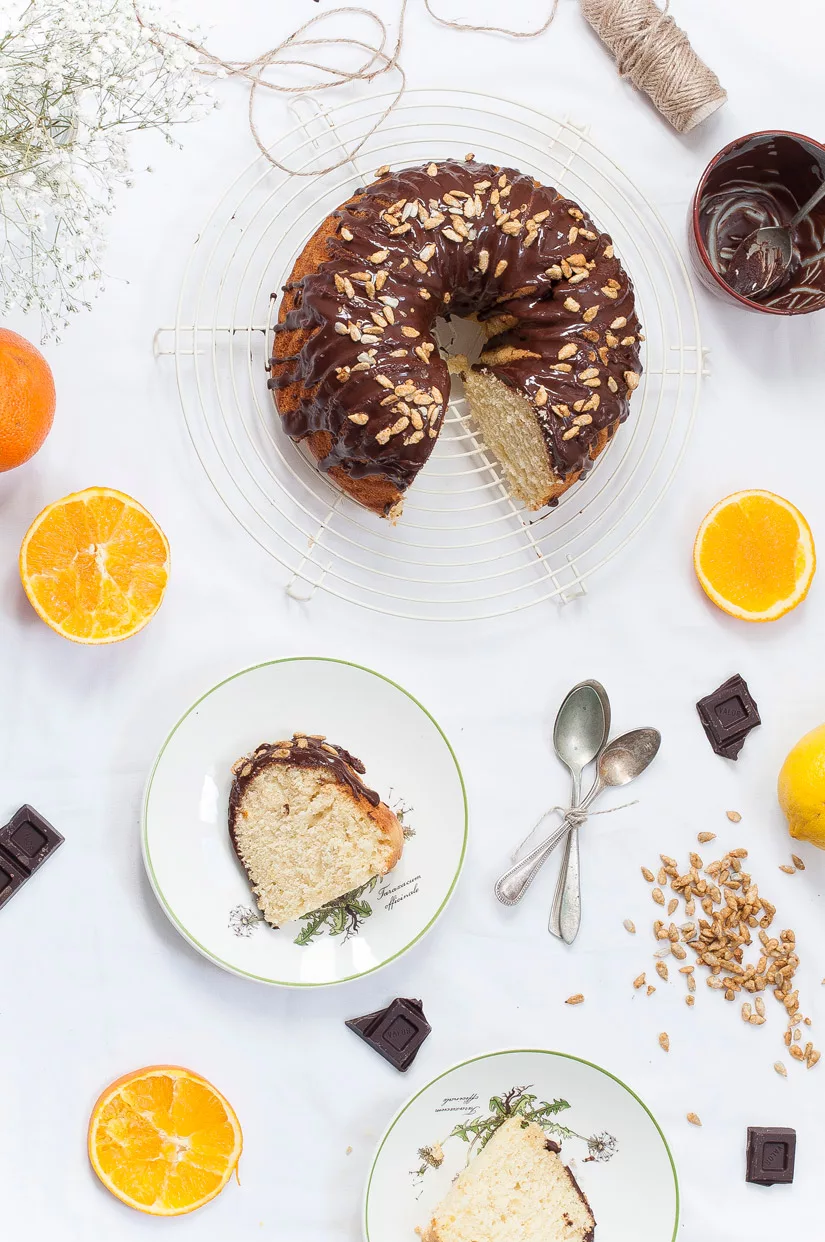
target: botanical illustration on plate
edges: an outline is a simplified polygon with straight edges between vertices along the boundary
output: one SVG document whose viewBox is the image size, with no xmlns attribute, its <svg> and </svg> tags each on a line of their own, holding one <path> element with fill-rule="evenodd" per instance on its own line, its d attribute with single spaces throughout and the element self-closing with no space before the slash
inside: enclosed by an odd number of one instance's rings
<svg viewBox="0 0 825 1242">
<path fill-rule="evenodd" d="M 420 1187 L 428 1170 L 440 1168 L 445 1158 L 445 1146 L 453 1140 L 459 1140 L 467 1145 L 465 1165 L 469 1163 L 486 1145 L 507 1118 L 518 1116 L 540 1125 L 546 1134 L 561 1142 L 574 1141 L 586 1145 L 585 1162 L 602 1162 L 610 1160 L 618 1151 L 618 1142 L 615 1136 L 606 1132 L 585 1136 L 560 1123 L 556 1118 L 571 1107 L 567 1100 L 559 1098 L 550 1102 L 542 1100 L 532 1092 L 532 1085 L 512 1086 L 508 1091 L 489 1099 L 488 1113 L 476 1112 L 467 1120 L 457 1123 L 446 1138 L 419 1149 L 417 1153 L 420 1163 L 410 1171 L 416 1185 Z M 476 1097 L 470 1096 L 460 1100 L 470 1109 Z M 446 1098 L 438 1111 L 446 1110 L 455 1102 Z"/>
</svg>

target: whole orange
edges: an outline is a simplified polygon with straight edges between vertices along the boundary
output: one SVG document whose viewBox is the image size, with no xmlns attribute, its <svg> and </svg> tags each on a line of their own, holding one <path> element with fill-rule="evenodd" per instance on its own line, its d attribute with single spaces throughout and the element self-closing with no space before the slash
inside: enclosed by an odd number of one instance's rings
<svg viewBox="0 0 825 1242">
<path fill-rule="evenodd" d="M 55 386 L 51 369 L 40 351 L 24 338 L 11 330 L 0 328 L 0 472 L 8 471 L 26 462 L 40 449 L 52 426 L 56 402 Z"/>
</svg>

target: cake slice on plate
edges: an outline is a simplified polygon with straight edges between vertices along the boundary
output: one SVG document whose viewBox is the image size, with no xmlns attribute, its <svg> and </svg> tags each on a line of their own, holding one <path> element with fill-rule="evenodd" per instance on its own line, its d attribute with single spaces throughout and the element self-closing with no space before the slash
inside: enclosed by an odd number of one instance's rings
<svg viewBox="0 0 825 1242">
<path fill-rule="evenodd" d="M 313 911 L 390 871 L 400 859 L 404 841 L 402 826 L 390 808 L 361 779 L 365 766 L 345 749 L 327 742 L 321 735 L 294 734 L 293 739 L 259 746 L 252 755 L 236 761 L 229 803 L 229 830 L 233 846 L 246 871 L 265 921 L 275 927 Z"/>
<path fill-rule="evenodd" d="M 596 1223 L 588 1202 L 572 1174 L 560 1158 L 560 1149 L 536 1123 L 514 1117 L 506 1120 L 468 1167 L 458 1176 L 451 1189 L 433 1213 L 430 1223 L 422 1232 L 422 1242 L 593 1242 Z"/>
</svg>

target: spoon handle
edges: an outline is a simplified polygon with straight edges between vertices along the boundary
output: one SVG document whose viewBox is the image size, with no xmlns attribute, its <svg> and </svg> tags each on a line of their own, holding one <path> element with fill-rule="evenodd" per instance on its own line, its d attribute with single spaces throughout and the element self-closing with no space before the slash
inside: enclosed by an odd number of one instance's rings
<svg viewBox="0 0 825 1242">
<path fill-rule="evenodd" d="M 563 856 L 558 875 L 548 926 L 548 930 L 559 939 L 563 939 L 560 922 L 561 898 L 568 868 L 571 850 L 571 843 L 577 828 L 573 827 L 569 831 L 564 845 Z M 572 772 L 571 808 L 577 808 L 581 801 L 581 782 L 582 770 L 575 767 Z"/>
<path fill-rule="evenodd" d="M 802 221 L 825 196 L 825 180 L 811 197 L 794 216 L 787 227 L 791 230 Z"/>
<path fill-rule="evenodd" d="M 580 854 L 579 845 L 579 829 L 575 826 L 568 835 L 567 867 L 564 872 L 559 902 L 558 921 L 561 937 L 566 944 L 571 945 L 579 932 L 581 920 Z"/>
<path fill-rule="evenodd" d="M 570 945 L 578 934 L 581 918 L 579 827 L 574 824 L 569 829 L 565 852 L 556 887 L 548 925 L 549 932 Z M 602 788 L 598 777 L 578 809 L 586 810 Z"/>
<path fill-rule="evenodd" d="M 512 906 L 518 903 L 524 895 L 543 864 L 558 844 L 566 835 L 569 829 L 569 819 L 565 818 L 560 827 L 543 843 L 500 877 L 495 886 L 495 894 L 499 901 L 508 906 Z"/>
</svg>

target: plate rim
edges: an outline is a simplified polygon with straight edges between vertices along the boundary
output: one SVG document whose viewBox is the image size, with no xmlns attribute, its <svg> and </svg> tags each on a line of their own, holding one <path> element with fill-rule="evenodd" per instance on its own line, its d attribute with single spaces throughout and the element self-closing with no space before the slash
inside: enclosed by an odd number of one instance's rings
<svg viewBox="0 0 825 1242">
<path fill-rule="evenodd" d="M 399 1120 L 422 1095 L 442 1079 L 467 1065 L 501 1056 L 516 1054 L 535 1054 L 558 1057 L 585 1065 L 611 1079 L 624 1089 L 642 1108 L 651 1120 L 661 1139 L 669 1160 L 674 1183 L 675 1197 L 675 1218 L 670 1242 L 675 1242 L 678 1234 L 681 1211 L 681 1198 L 678 1174 L 672 1151 L 662 1128 L 651 1110 L 634 1090 L 619 1077 L 596 1063 L 575 1055 L 558 1050 L 542 1048 L 509 1047 L 497 1049 L 466 1058 L 451 1065 L 411 1095 L 395 1113 L 377 1143 L 366 1181 L 363 1197 L 362 1220 L 362 1232 L 363 1242 L 371 1242 L 368 1217 L 370 1193 L 380 1155 L 389 1137 Z"/>
<path fill-rule="evenodd" d="M 429 710 L 403 686 L 386 675 L 359 663 L 334 657 L 304 655 L 283 657 L 261 661 L 244 667 L 218 681 L 196 699 L 180 716 L 165 737 L 151 766 L 144 790 L 141 813 L 141 844 L 144 867 L 154 894 L 162 910 L 172 925 L 187 942 L 209 961 L 232 974 L 271 986 L 301 989 L 333 987 L 372 975 L 400 958 L 425 937 L 444 913 L 453 896 L 465 862 L 469 830 L 469 802 L 463 774 L 455 751 L 442 727 Z M 148 838 L 148 814 L 149 800 L 156 774 L 167 748 L 178 731 L 197 708 L 209 697 L 224 686 L 242 676 L 271 666 L 291 663 L 321 663 L 342 665 L 371 675 L 387 683 L 410 699 L 432 723 L 446 746 L 455 767 L 464 806 L 464 822 L 461 852 L 449 888 L 438 909 L 424 927 L 409 942 L 390 957 L 376 965 L 340 979 L 317 982 L 303 982 L 273 979 L 244 970 L 225 961 L 198 941 L 177 916 L 163 893 L 152 863 Z"/>
</svg>

